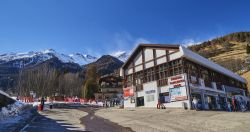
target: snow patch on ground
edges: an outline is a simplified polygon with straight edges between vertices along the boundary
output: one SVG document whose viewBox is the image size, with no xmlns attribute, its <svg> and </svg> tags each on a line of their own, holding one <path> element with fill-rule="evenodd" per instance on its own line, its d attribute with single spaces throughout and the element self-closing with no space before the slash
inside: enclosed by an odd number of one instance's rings
<svg viewBox="0 0 250 132">
<path fill-rule="evenodd" d="M 0 112 L 0 121 L 2 121 L 8 118 L 17 116 L 21 113 L 24 108 L 25 108 L 26 104 L 23 103 L 19 101 L 14 102 L 16 103 L 6 106 L 8 107 L 3 107 Z"/>
<path fill-rule="evenodd" d="M 14 102 L 16 103 L 7 106 L 0 109 L 0 130 L 1 132 L 8 131 L 17 131 L 15 130 L 19 128 L 24 126 L 22 125 L 25 125 L 26 121 L 30 119 L 34 113 L 32 113 L 32 110 L 34 110 L 30 105 L 23 103 L 19 101 Z"/>
</svg>

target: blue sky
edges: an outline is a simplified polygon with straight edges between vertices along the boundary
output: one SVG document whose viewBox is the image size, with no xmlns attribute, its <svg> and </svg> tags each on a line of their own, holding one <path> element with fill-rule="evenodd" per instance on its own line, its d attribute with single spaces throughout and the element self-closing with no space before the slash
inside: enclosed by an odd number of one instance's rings
<svg viewBox="0 0 250 132">
<path fill-rule="evenodd" d="M 147 43 L 151 43 L 184 44 L 201 42 L 207 40 L 233 32 L 244 31 L 250 31 L 250 2 L 246 0 L 239 0 L 235 1 L 227 0 L 145 0 L 39 0 L 0 0 L 0 53 L 13 52 L 21 52 L 42 50 L 53 48 L 59 52 L 68 53 L 76 52 L 87 53 L 98 56 L 102 54 L 106 54 L 120 50 L 128 51 L 134 48 L 137 44 L 142 42 Z"/>
</svg>

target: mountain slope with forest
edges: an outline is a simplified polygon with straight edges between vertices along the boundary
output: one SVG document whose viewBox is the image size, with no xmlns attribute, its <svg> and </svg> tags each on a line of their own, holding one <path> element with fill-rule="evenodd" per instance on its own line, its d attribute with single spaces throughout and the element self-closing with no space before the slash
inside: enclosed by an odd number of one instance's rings
<svg viewBox="0 0 250 132">
<path fill-rule="evenodd" d="M 241 75 L 246 78 L 249 83 L 250 81 L 250 74 L 248 74 L 248 71 L 250 71 L 249 62 L 249 53 L 247 53 L 247 46 L 249 49 L 250 41 L 250 32 L 235 32 L 237 33 L 233 33 L 204 42 L 203 43 L 190 46 L 188 48 L 204 57 L 209 59 L 226 68 L 232 71 Z M 248 83 L 249 92 L 250 90 L 250 84 Z"/>
</svg>

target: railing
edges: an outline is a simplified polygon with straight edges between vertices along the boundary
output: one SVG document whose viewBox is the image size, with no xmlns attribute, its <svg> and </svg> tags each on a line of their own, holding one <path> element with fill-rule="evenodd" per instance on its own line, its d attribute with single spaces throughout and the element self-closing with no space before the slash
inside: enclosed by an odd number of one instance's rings
<svg viewBox="0 0 250 132">
<path fill-rule="evenodd" d="M 101 85 L 100 88 L 122 88 L 122 85 Z"/>
<path fill-rule="evenodd" d="M 205 87 L 213 88 L 212 87 L 212 82 L 208 80 L 204 80 Z"/>
<path fill-rule="evenodd" d="M 168 85 L 168 79 L 166 78 L 158 80 L 157 81 L 157 86 L 163 86 Z"/>
<path fill-rule="evenodd" d="M 141 84 L 137 84 L 135 87 L 136 91 L 142 91 L 143 89 L 143 85 Z"/>
<path fill-rule="evenodd" d="M 221 83 L 216 82 L 216 86 L 218 90 L 223 90 L 222 85 Z"/>
</svg>

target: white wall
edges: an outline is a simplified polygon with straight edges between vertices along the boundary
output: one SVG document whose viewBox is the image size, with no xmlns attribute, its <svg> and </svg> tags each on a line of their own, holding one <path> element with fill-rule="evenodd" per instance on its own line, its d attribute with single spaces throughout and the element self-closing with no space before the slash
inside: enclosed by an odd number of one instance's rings
<svg viewBox="0 0 250 132">
<path fill-rule="evenodd" d="M 166 50 L 156 50 L 156 57 L 160 57 L 161 56 L 166 55 Z"/>
<path fill-rule="evenodd" d="M 136 66 L 137 65 L 138 65 L 142 63 L 142 55 L 140 51 L 137 56 L 136 56 L 134 60 Z"/>
<path fill-rule="evenodd" d="M 125 75 L 132 74 L 133 72 L 133 68 L 129 68 L 131 69 L 126 69 L 125 71 Z"/>
<path fill-rule="evenodd" d="M 143 65 L 140 65 L 135 67 L 135 72 L 141 71 L 143 69 Z"/>
<path fill-rule="evenodd" d="M 159 91 L 157 87 L 157 83 L 158 82 L 155 81 L 151 82 L 143 84 L 144 98 L 144 103 L 145 107 L 157 107 L 158 99 Z M 153 95 L 154 97 L 154 101 L 148 102 L 147 101 L 147 95 Z M 146 94 L 146 91 L 150 91 L 151 90 L 155 90 L 155 91 L 154 93 Z"/>
<path fill-rule="evenodd" d="M 145 57 L 145 61 L 148 61 L 153 59 L 153 49 L 147 49 L 147 47 L 144 51 Z"/>
<path fill-rule="evenodd" d="M 170 55 L 169 54 L 170 61 L 173 60 L 174 60 L 181 57 L 182 56 L 181 52 L 178 52 L 174 53 Z"/>
<path fill-rule="evenodd" d="M 149 68 L 154 66 L 154 61 L 149 61 L 151 62 L 145 63 L 145 68 Z"/>
<path fill-rule="evenodd" d="M 136 101 L 135 99 L 135 103 L 131 103 L 131 98 L 128 98 L 124 100 L 124 108 L 135 108 L 136 106 Z"/>
<path fill-rule="evenodd" d="M 169 53 L 176 52 L 173 50 L 169 50 Z"/>
<path fill-rule="evenodd" d="M 190 104 L 188 100 L 184 100 L 184 101 L 173 102 L 169 103 L 164 103 L 165 108 L 166 107 L 179 108 L 183 108 L 183 102 L 186 103 L 187 107 L 190 108 Z"/>
<path fill-rule="evenodd" d="M 156 60 L 156 64 L 159 65 L 167 62 L 165 61 L 167 60 L 166 57 L 161 57 L 163 58 L 160 58 Z"/>
</svg>

